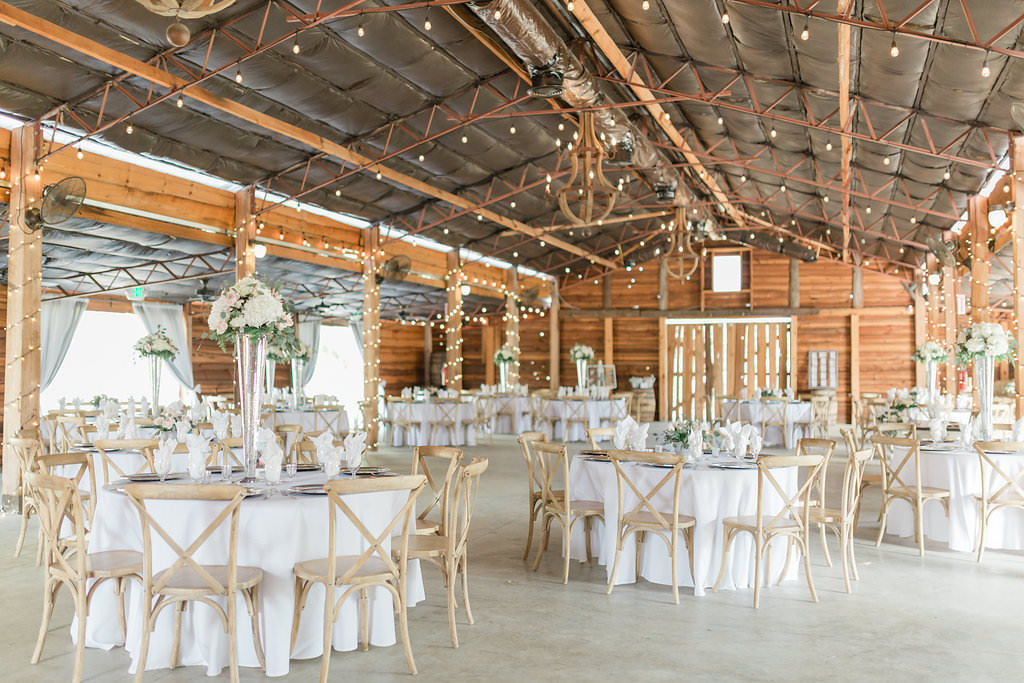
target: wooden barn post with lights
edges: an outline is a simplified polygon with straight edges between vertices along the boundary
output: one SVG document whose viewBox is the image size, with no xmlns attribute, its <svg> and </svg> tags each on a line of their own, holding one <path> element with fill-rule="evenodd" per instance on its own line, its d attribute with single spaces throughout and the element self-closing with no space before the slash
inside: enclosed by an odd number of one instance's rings
<svg viewBox="0 0 1024 683">
<path fill-rule="evenodd" d="M 253 212 L 254 206 L 254 186 L 249 186 L 235 193 L 235 234 L 236 278 L 240 280 L 255 273 L 255 252 L 256 218 Z"/>
<path fill-rule="evenodd" d="M 1024 136 L 1015 136 L 1011 148 L 1012 159 L 1011 194 L 1014 206 L 1011 214 L 1013 278 L 1013 326 L 1011 333 L 1017 344 L 1017 352 L 1014 364 L 1014 376 L 1016 392 L 1016 416 L 1024 416 L 1024 358 L 1024 298 Z"/>
<path fill-rule="evenodd" d="M 971 322 L 988 322 L 990 318 L 989 295 L 990 273 L 988 241 L 990 230 L 987 217 L 988 207 L 987 199 L 979 194 L 968 199 L 968 218 L 967 222 L 968 252 L 971 260 L 970 269 L 971 295 Z"/>
<path fill-rule="evenodd" d="M 519 282 L 517 268 L 513 267 L 508 270 L 505 319 L 505 344 L 513 351 L 514 359 L 510 364 L 508 375 L 508 383 L 514 387 L 518 386 L 520 379 L 520 335 L 518 298 Z"/>
<path fill-rule="evenodd" d="M 36 172 L 35 163 L 40 139 L 33 128 L 25 126 L 11 131 L 10 193 L 9 214 L 7 318 L 6 323 L 6 363 L 4 380 L 2 506 L 4 510 L 20 512 L 20 468 L 17 456 L 8 445 L 23 429 L 39 429 L 39 401 L 41 370 L 40 329 L 42 246 L 42 230 L 28 231 L 24 214 L 41 196 L 42 183 Z"/>
<path fill-rule="evenodd" d="M 549 365 L 550 389 L 557 391 L 560 384 L 560 309 L 559 288 L 557 279 L 552 279 L 549 285 L 550 289 L 549 328 L 548 334 L 549 340 Z"/>
<path fill-rule="evenodd" d="M 445 384 L 447 388 L 461 391 L 463 386 L 462 291 L 461 265 L 458 248 L 447 253 L 447 264 L 445 282 L 446 291 L 445 330 Z"/>
<path fill-rule="evenodd" d="M 377 270 L 379 258 L 379 229 L 375 225 L 364 230 L 363 281 L 364 290 L 362 316 L 363 326 L 362 335 L 364 370 L 363 415 L 365 428 L 367 432 L 367 444 L 376 448 L 378 436 L 378 399 L 380 376 L 380 286 L 377 280 Z"/>
</svg>

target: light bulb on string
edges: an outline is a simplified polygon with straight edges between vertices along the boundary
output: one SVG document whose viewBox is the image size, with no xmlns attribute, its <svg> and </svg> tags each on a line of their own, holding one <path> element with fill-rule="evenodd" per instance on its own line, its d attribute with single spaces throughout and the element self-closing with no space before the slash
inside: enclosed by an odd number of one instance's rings
<svg viewBox="0 0 1024 683">
<path fill-rule="evenodd" d="M 357 29 L 357 35 L 360 39 L 361 38 L 365 36 L 365 30 L 364 26 L 360 24 Z"/>
<path fill-rule="evenodd" d="M 899 57 L 900 53 L 900 50 L 896 43 L 896 36 L 894 31 L 892 38 L 890 49 L 890 56 L 894 58 Z"/>
<path fill-rule="evenodd" d="M 810 37 L 808 24 L 806 20 L 804 26 L 800 34 L 800 40 L 807 41 Z"/>
<path fill-rule="evenodd" d="M 243 81 L 243 77 L 242 73 L 239 69 L 236 73 L 234 78 L 235 82 L 241 84 Z"/>
</svg>

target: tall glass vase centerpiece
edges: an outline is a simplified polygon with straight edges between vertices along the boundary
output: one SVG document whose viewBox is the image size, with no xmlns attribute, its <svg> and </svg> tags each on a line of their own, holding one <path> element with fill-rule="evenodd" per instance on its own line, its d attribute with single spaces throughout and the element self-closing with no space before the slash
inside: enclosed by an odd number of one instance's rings
<svg viewBox="0 0 1024 683">
<path fill-rule="evenodd" d="M 306 366 L 310 359 L 311 355 L 311 349 L 306 343 L 296 339 L 297 343 L 295 353 L 290 359 L 291 381 L 293 409 L 298 411 L 302 406 L 304 401 L 303 388 L 305 381 Z"/>
<path fill-rule="evenodd" d="M 225 289 L 211 307 L 208 337 L 215 340 L 225 352 L 228 343 L 233 343 L 235 348 L 236 378 L 242 423 L 242 445 L 246 481 L 255 481 L 257 462 L 256 437 L 259 426 L 262 392 L 268 344 L 293 324 L 292 316 L 286 311 L 283 299 L 278 292 L 256 278 L 246 277 Z"/>
<path fill-rule="evenodd" d="M 570 350 L 570 359 L 575 363 L 577 374 L 578 386 L 581 390 L 585 390 L 588 384 L 587 371 L 589 363 L 593 361 L 595 354 L 592 347 L 582 344 L 575 344 Z"/>
<path fill-rule="evenodd" d="M 279 363 L 285 363 L 290 366 L 291 384 L 291 408 L 296 411 L 302 402 L 302 387 L 305 364 L 311 356 L 311 350 L 308 345 L 300 341 L 291 329 L 275 336 L 273 342 L 268 345 L 267 358 L 268 373 Z M 268 380 L 268 392 L 272 391 L 273 380 L 272 378 Z"/>
<path fill-rule="evenodd" d="M 968 328 L 959 331 L 955 349 L 957 361 L 960 366 L 965 366 L 969 363 L 973 363 L 976 387 L 978 392 L 978 437 L 984 441 L 993 440 L 993 414 L 994 368 L 997 361 L 1013 359 L 1016 343 L 998 323 L 974 323 Z"/>
<path fill-rule="evenodd" d="M 498 369 L 499 373 L 499 391 L 506 392 L 510 390 L 509 383 L 509 370 L 516 357 L 515 350 L 510 346 L 506 344 L 496 351 L 494 357 L 494 362 Z"/>
<path fill-rule="evenodd" d="M 926 341 L 911 357 L 913 361 L 925 364 L 927 395 L 923 398 L 927 404 L 937 403 L 940 399 L 941 395 L 938 389 L 937 373 L 939 364 L 947 362 L 950 353 L 935 341 Z"/>
<path fill-rule="evenodd" d="M 152 397 L 151 410 L 154 416 L 160 414 L 159 395 L 162 365 L 163 361 L 172 362 L 177 354 L 177 347 L 163 329 L 158 326 L 156 331 L 141 338 L 137 341 L 133 348 L 139 356 L 148 360 L 149 364 Z"/>
</svg>

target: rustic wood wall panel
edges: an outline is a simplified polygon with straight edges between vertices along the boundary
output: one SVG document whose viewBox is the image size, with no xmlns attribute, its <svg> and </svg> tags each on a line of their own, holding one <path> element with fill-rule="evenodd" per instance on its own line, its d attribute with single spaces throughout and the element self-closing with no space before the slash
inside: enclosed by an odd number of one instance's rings
<svg viewBox="0 0 1024 683">
<path fill-rule="evenodd" d="M 548 388 L 550 363 L 548 334 L 549 326 L 549 318 L 531 315 L 520 321 L 520 382 L 529 386 L 531 390 Z M 592 344 L 597 352 L 599 345 Z"/>
<path fill-rule="evenodd" d="M 214 341 L 202 337 L 208 330 L 209 304 L 193 304 L 191 317 L 193 377 L 195 382 L 201 386 L 204 395 L 223 395 L 231 398 L 235 392 L 233 358 L 230 345 L 227 352 L 221 350 Z M 281 382 L 288 381 L 277 374 L 274 379 Z M 288 371 L 283 368 L 279 370 Z"/>
<path fill-rule="evenodd" d="M 852 272 L 849 267 L 834 263 L 818 262 L 816 263 L 800 263 L 800 301 L 802 307 L 827 308 L 849 307 L 851 303 L 852 283 Z"/>
<path fill-rule="evenodd" d="M 761 307 L 788 307 L 789 259 L 781 255 L 759 250 L 752 250 L 752 295 L 754 308 Z"/>
<path fill-rule="evenodd" d="M 863 282 L 864 306 L 906 306 L 912 304 L 912 299 L 901 284 L 901 280 L 870 271 L 863 271 Z"/>
<path fill-rule="evenodd" d="M 614 358 L 619 388 L 623 390 L 630 390 L 629 376 L 657 375 L 658 367 L 658 319 L 617 319 L 613 324 Z"/>
<path fill-rule="evenodd" d="M 915 384 L 914 365 L 908 360 L 914 351 L 914 328 L 912 315 L 904 318 L 862 316 L 860 320 L 860 387 L 862 392 L 872 392 L 883 393 L 894 387 L 910 387 Z"/>
<path fill-rule="evenodd" d="M 381 337 L 382 341 L 380 350 L 381 366 L 380 378 L 386 382 L 385 391 L 387 395 L 398 395 L 403 388 L 423 385 L 424 369 L 424 331 L 421 325 L 402 325 L 393 321 L 381 321 Z M 434 329 L 434 353 L 443 355 L 443 346 L 438 344 L 438 329 Z"/>
<path fill-rule="evenodd" d="M 483 356 L 483 335 L 488 328 L 479 325 L 463 326 L 462 334 L 463 338 L 463 387 L 468 390 L 478 389 L 481 384 L 485 383 L 486 362 L 493 362 Z"/>
<path fill-rule="evenodd" d="M 839 420 L 849 420 L 850 394 L 850 353 L 849 316 L 803 316 L 799 318 L 797 338 L 797 393 L 808 393 L 808 352 L 812 350 L 836 350 L 838 357 L 838 386 L 836 390 Z M 801 285 L 803 282 L 803 272 L 801 272 Z M 908 359 L 905 364 L 910 364 Z"/>
</svg>

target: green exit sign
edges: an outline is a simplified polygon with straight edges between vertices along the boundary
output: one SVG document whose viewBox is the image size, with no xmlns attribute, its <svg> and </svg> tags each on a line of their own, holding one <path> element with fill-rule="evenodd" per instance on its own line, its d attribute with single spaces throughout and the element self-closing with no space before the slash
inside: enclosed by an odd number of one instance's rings
<svg viewBox="0 0 1024 683">
<path fill-rule="evenodd" d="M 129 289 L 127 296 L 128 300 L 137 301 L 142 301 L 144 298 L 144 291 L 142 286 L 137 286 Z"/>
</svg>

